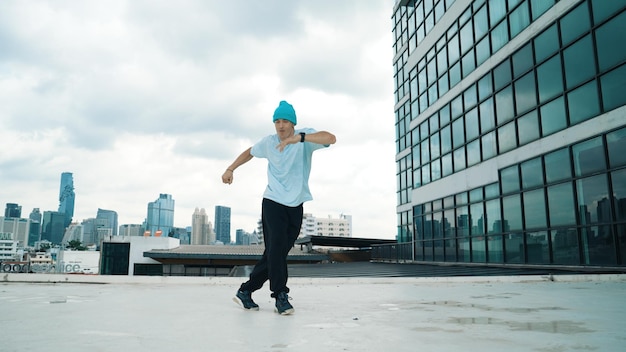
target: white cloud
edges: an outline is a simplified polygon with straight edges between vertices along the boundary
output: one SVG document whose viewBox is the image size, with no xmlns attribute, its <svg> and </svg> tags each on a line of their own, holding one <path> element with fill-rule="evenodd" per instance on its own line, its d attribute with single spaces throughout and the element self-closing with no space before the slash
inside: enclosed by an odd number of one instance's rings
<svg viewBox="0 0 626 352">
<path fill-rule="evenodd" d="M 75 221 L 95 216 L 98 207 L 118 211 L 120 223 L 141 223 L 146 215 L 147 203 L 168 192 L 176 201 L 175 226 L 189 226 L 194 207 L 205 207 L 211 219 L 216 204 L 232 207 L 232 229 L 253 230 L 260 213 L 260 202 L 265 183 L 265 162 L 255 159 L 238 169 L 232 186 L 220 183 L 221 173 L 240 152 L 273 130 L 270 117 L 279 100 L 288 99 L 296 108 L 300 127 L 310 127 L 335 133 L 339 142 L 327 150 L 316 152 L 310 183 L 315 200 L 306 204 L 304 210 L 319 216 L 352 214 L 355 236 L 393 238 L 396 230 L 392 50 L 390 17 L 393 1 L 244 1 L 210 2 L 189 0 L 179 2 L 122 0 L 93 3 L 42 0 L 33 2 L 0 2 L 0 154 L 0 203 L 19 203 L 26 215 L 36 206 L 42 210 L 57 210 L 60 173 L 73 171 L 76 191 Z"/>
</svg>

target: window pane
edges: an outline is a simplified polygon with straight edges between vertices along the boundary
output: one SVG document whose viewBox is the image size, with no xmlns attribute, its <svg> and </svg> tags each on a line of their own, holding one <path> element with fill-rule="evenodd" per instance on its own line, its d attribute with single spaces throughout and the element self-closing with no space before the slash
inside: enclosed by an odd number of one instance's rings
<svg viewBox="0 0 626 352">
<path fill-rule="evenodd" d="M 484 38 L 476 45 L 475 49 L 476 53 L 476 65 L 479 66 L 489 58 L 491 53 L 490 44 L 490 39 L 488 36 Z"/>
<path fill-rule="evenodd" d="M 514 54 L 512 58 L 513 68 L 514 77 L 518 77 L 533 67 L 533 60 L 532 47 L 530 43 L 524 46 L 524 47 Z"/>
<path fill-rule="evenodd" d="M 472 23 L 472 21 L 469 21 L 461 28 L 460 33 L 461 52 L 462 54 L 466 52 L 467 52 L 467 50 L 473 46 L 474 42 Z"/>
<path fill-rule="evenodd" d="M 435 181 L 441 178 L 441 172 L 440 163 L 440 159 L 435 159 L 431 164 L 431 180 L 434 181 Z"/>
<path fill-rule="evenodd" d="M 481 160 L 480 140 L 476 138 L 476 140 L 472 142 L 467 144 L 467 165 L 470 166 L 474 165 L 480 162 Z"/>
<path fill-rule="evenodd" d="M 606 138 L 607 142 L 607 146 L 609 157 L 610 166 L 615 167 L 619 166 L 626 165 L 626 153 L 623 151 L 626 151 L 626 127 L 621 129 L 607 134 Z"/>
<path fill-rule="evenodd" d="M 626 221 L 626 182 L 623 181 L 626 180 L 626 169 L 620 169 L 622 170 L 615 171 L 611 173 L 612 184 L 613 190 L 613 199 L 616 217 L 616 221 Z"/>
<path fill-rule="evenodd" d="M 444 230 L 444 238 L 455 237 L 456 228 L 454 227 L 455 222 L 454 209 L 449 209 L 445 211 L 444 212 L 443 226 Z"/>
<path fill-rule="evenodd" d="M 449 72 L 450 88 L 454 87 L 460 80 L 461 78 L 461 66 L 460 62 L 457 62 L 456 64 L 451 67 Z"/>
<path fill-rule="evenodd" d="M 560 56 L 556 55 L 541 65 L 537 69 L 537 76 L 539 95 L 539 101 L 542 103 L 562 93 L 563 91 L 563 82 Z"/>
<path fill-rule="evenodd" d="M 469 196 L 470 202 L 482 201 L 484 199 L 483 196 L 483 192 L 482 187 L 471 190 L 469 193 Z"/>
<path fill-rule="evenodd" d="M 556 24 L 554 24 L 534 39 L 535 51 L 535 59 L 537 63 L 541 62 L 543 60 L 548 57 L 552 56 L 560 47 L 559 43 L 558 32 Z M 542 1 L 544 0 L 537 0 Z"/>
<path fill-rule="evenodd" d="M 487 15 L 487 6 L 483 6 L 479 11 L 474 14 L 474 25 L 475 39 L 479 39 L 488 32 L 489 26 Z"/>
<path fill-rule="evenodd" d="M 520 195 L 518 194 L 506 197 L 503 197 L 503 223 L 505 227 L 506 225 L 505 231 L 514 231 L 522 229 L 522 217 Z"/>
<path fill-rule="evenodd" d="M 522 163 L 520 165 L 522 177 L 522 188 L 525 189 L 531 188 L 543 185 L 543 171 L 541 162 L 541 158 L 535 158 Z"/>
<path fill-rule="evenodd" d="M 474 70 L 476 66 L 474 56 L 474 52 L 475 51 L 471 50 L 462 58 L 462 74 L 464 78 Z"/>
<path fill-rule="evenodd" d="M 551 227 L 566 225 L 572 225 L 576 224 L 574 205 L 574 197 L 571 182 L 560 184 L 548 187 L 548 205 L 550 224 Z"/>
<path fill-rule="evenodd" d="M 512 12 L 509 18 L 510 23 L 511 35 L 512 39 L 530 24 L 530 16 L 529 9 L 526 2 Z"/>
<path fill-rule="evenodd" d="M 491 74 L 487 74 L 478 81 L 478 92 L 479 100 L 481 101 L 489 96 L 493 93 L 493 87 L 491 79 Z"/>
<path fill-rule="evenodd" d="M 500 212 L 500 199 L 493 199 L 495 200 L 490 200 L 485 203 L 486 207 L 486 218 L 485 223 L 487 227 L 487 233 L 502 233 L 502 224 Z"/>
<path fill-rule="evenodd" d="M 540 17 L 547 10 L 554 5 L 554 0 L 531 0 L 531 5 L 532 17 L 533 21 Z"/>
<path fill-rule="evenodd" d="M 626 65 L 622 65 L 622 66 L 602 76 L 601 81 L 602 97 L 605 111 L 608 111 L 623 105 L 626 104 L 626 94 L 623 93 L 626 91 Z"/>
<path fill-rule="evenodd" d="M 615 254 L 616 250 L 610 226 L 590 226 L 582 228 L 581 235 L 583 256 L 585 264 L 598 265 L 611 265 L 616 264 L 616 259 Z"/>
<path fill-rule="evenodd" d="M 498 129 L 498 153 L 501 154 L 508 151 L 513 149 L 517 146 L 515 130 L 515 121 L 513 121 L 503 126 Z"/>
<path fill-rule="evenodd" d="M 551 230 L 551 240 L 553 255 L 553 264 L 572 264 L 579 265 L 580 261 L 578 241 L 578 236 L 575 228 L 570 228 L 566 229 Z"/>
<path fill-rule="evenodd" d="M 581 35 L 589 31 L 590 27 L 590 20 L 587 2 L 583 2 L 577 7 L 560 20 L 561 28 L 561 37 L 563 46 L 566 46 Z"/>
<path fill-rule="evenodd" d="M 568 105 L 570 117 L 570 124 L 576 124 L 591 118 L 599 114 L 600 110 L 597 86 L 597 81 L 594 80 L 576 89 L 568 94 Z"/>
<path fill-rule="evenodd" d="M 606 174 L 603 174 L 582 179 L 576 181 L 578 202 L 577 204 L 580 214 L 580 224 L 584 224 L 605 223 L 610 222 L 612 218 L 611 214 L 610 199 L 608 192 L 608 184 Z"/>
<path fill-rule="evenodd" d="M 532 264 L 548 264 L 550 261 L 549 253 L 548 236 L 548 231 L 538 231 L 536 232 L 529 232 L 525 233 L 526 241 L 527 259 L 527 263 Z"/>
<path fill-rule="evenodd" d="M 524 248 L 523 233 L 516 233 L 505 236 L 504 242 L 505 250 L 505 261 L 508 263 L 524 263 Z"/>
<path fill-rule="evenodd" d="M 541 188 L 536 190 L 526 192 L 523 194 L 524 198 L 524 206 L 525 228 L 527 229 L 547 227 L 547 218 L 545 204 L 544 188 Z"/>
<path fill-rule="evenodd" d="M 486 160 L 496 155 L 497 152 L 496 149 L 495 131 L 493 131 L 481 137 L 482 149 L 482 160 Z"/>
<path fill-rule="evenodd" d="M 489 185 L 485 186 L 484 190 L 485 194 L 485 198 L 487 199 L 495 197 L 498 197 L 500 194 L 499 185 L 497 182 Z"/>
<path fill-rule="evenodd" d="M 453 130 L 453 145 L 455 148 L 464 144 L 465 143 L 464 130 L 464 121 L 463 117 L 462 117 L 452 122 Z"/>
<path fill-rule="evenodd" d="M 506 2 L 501 0 L 490 0 L 488 6 L 489 4 L 489 14 L 490 24 L 492 27 L 500 20 L 505 16 L 507 11 L 506 6 Z"/>
<path fill-rule="evenodd" d="M 439 135 L 437 132 L 430 137 L 430 142 L 431 158 L 434 159 L 439 157 L 440 155 Z"/>
<path fill-rule="evenodd" d="M 623 34 L 626 33 L 626 11 L 596 30 L 596 42 L 598 53 L 599 64 L 601 72 L 605 71 L 626 58 L 626 45 L 624 45 L 624 38 Z"/>
<path fill-rule="evenodd" d="M 510 83 L 512 79 L 511 73 L 510 62 L 509 60 L 506 60 L 499 65 L 499 66 L 495 68 L 493 72 L 494 80 L 494 85 L 496 91 L 503 87 Z"/>
<path fill-rule="evenodd" d="M 595 68 L 594 49 L 592 43 L 591 36 L 587 35 L 582 39 L 577 42 L 570 47 L 564 50 L 563 54 L 564 60 L 566 83 L 568 89 L 594 76 L 595 72 Z"/>
<path fill-rule="evenodd" d="M 431 176 L 430 164 L 428 163 L 423 165 L 422 164 L 421 171 L 422 171 L 421 175 L 422 181 L 422 185 L 425 185 L 431 182 L 430 176 Z"/>
<path fill-rule="evenodd" d="M 472 85 L 467 88 L 464 92 L 463 94 L 464 100 L 464 106 L 465 110 L 468 110 L 476 105 L 477 101 L 477 97 L 476 86 L 472 84 Z"/>
<path fill-rule="evenodd" d="M 450 63 L 453 63 L 458 60 L 460 56 L 460 52 L 458 40 L 458 35 L 456 35 L 452 37 L 448 43 L 448 52 Z"/>
<path fill-rule="evenodd" d="M 448 176 L 449 175 L 453 173 L 452 160 L 452 154 L 450 153 L 445 155 L 441 158 L 442 168 L 442 177 Z"/>
<path fill-rule="evenodd" d="M 450 122 L 450 110 L 449 105 L 445 105 L 444 107 L 440 109 L 439 114 L 441 125 L 443 126 Z"/>
<path fill-rule="evenodd" d="M 500 180 L 501 184 L 502 194 L 504 194 L 512 192 L 516 192 L 520 190 L 520 181 L 519 176 L 518 169 L 517 165 L 516 165 L 500 170 Z"/>
<path fill-rule="evenodd" d="M 456 235 L 459 237 L 468 237 L 470 234 L 470 225 L 469 221 L 470 216 L 468 214 L 468 206 L 461 206 L 456 209 L 456 217 L 450 220 L 452 224 L 456 224 L 457 231 Z"/>
<path fill-rule="evenodd" d="M 546 155 L 544 158 L 545 164 L 544 162 L 546 173 L 546 182 L 549 183 L 570 178 L 571 178 L 571 161 L 570 163 L 569 149 L 565 148 Z"/>
<path fill-rule="evenodd" d="M 626 0 L 600 1 L 596 0 L 592 2 L 592 5 L 594 21 L 596 24 L 599 23 L 613 14 L 617 12 L 617 10 L 626 6 Z"/>
<path fill-rule="evenodd" d="M 533 108 L 537 105 L 536 101 L 535 80 L 535 75 L 532 71 L 527 74 L 515 82 L 515 97 L 517 113 L 519 114 L 527 111 Z"/>
<path fill-rule="evenodd" d="M 500 125 L 506 122 L 511 120 L 514 116 L 512 90 L 511 86 L 509 86 L 496 94 L 496 112 L 497 124 Z"/>
<path fill-rule="evenodd" d="M 501 235 L 494 236 L 487 236 L 488 258 L 489 263 L 501 263 L 504 261 L 503 236 Z"/>
<path fill-rule="evenodd" d="M 596 137 L 596 138 L 576 144 L 572 148 L 573 155 L 575 176 L 579 176 L 588 174 L 597 171 L 605 170 L 606 168 L 605 158 L 603 145 L 601 137 Z"/>
<path fill-rule="evenodd" d="M 441 154 L 446 153 L 452 150 L 452 143 L 451 138 L 450 125 L 447 126 L 441 129 Z"/>
<path fill-rule="evenodd" d="M 459 116 L 463 113 L 463 106 L 462 97 L 463 96 L 459 95 L 451 102 L 452 118 L 453 119 L 457 118 Z"/>
<path fill-rule="evenodd" d="M 491 130 L 495 127 L 495 119 L 493 102 L 493 98 L 490 98 L 481 103 L 479 108 L 480 112 L 480 124 L 481 132 L 484 133 Z"/>
<path fill-rule="evenodd" d="M 540 112 L 541 123 L 543 136 L 546 136 L 550 134 L 554 133 L 563 129 L 567 126 L 565 111 L 564 101 L 563 97 L 559 97 L 553 101 L 541 107 Z"/>
<path fill-rule="evenodd" d="M 478 108 L 474 108 L 465 115 L 465 125 L 466 139 L 469 141 L 479 136 L 479 127 Z"/>
<path fill-rule="evenodd" d="M 505 18 L 505 20 L 492 30 L 491 35 L 492 53 L 495 53 L 503 46 L 509 41 L 508 30 L 508 24 Z M 500 0 L 497 2 L 501 2 Z"/>
<path fill-rule="evenodd" d="M 457 149 L 453 152 L 454 166 L 454 171 L 456 172 L 465 169 L 466 165 L 465 164 L 465 151 L 464 147 Z"/>
<path fill-rule="evenodd" d="M 539 120 L 538 115 L 536 110 L 534 110 L 521 117 L 517 120 L 518 126 L 518 131 L 520 146 L 540 138 Z"/>
</svg>

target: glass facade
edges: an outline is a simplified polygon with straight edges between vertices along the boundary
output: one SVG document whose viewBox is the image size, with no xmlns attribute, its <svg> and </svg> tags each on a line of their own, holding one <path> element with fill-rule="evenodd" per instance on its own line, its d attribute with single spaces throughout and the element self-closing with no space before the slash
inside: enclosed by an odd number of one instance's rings
<svg viewBox="0 0 626 352">
<path fill-rule="evenodd" d="M 626 0 L 607 1 L 597 0 L 416 0 L 398 2 L 393 18 L 395 39 L 395 72 L 398 241 L 414 243 L 414 261 L 626 266 L 625 244 L 626 159 L 626 126 L 626 50 L 622 38 L 626 30 Z"/>
</svg>

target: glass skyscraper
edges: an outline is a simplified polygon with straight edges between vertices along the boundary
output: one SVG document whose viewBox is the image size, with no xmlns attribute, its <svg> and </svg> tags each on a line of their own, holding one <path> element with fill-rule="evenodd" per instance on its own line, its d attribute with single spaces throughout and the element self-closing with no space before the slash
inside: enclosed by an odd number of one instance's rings
<svg viewBox="0 0 626 352">
<path fill-rule="evenodd" d="M 158 199 L 153 202 L 148 203 L 146 225 L 146 231 L 150 231 L 150 236 L 168 236 L 173 229 L 175 201 L 170 194 L 160 194 Z"/>
<path fill-rule="evenodd" d="M 397 187 L 398 241 L 404 243 L 408 259 L 427 262 L 463 262 L 525 265 L 626 266 L 626 92 L 626 0 L 403 0 L 396 3 L 393 14 Z"/>
<path fill-rule="evenodd" d="M 228 245 L 231 241 L 230 228 L 231 214 L 231 210 L 229 207 L 221 206 L 215 206 L 215 226 L 216 240 L 220 241 L 224 244 Z"/>
<path fill-rule="evenodd" d="M 71 222 L 74 214 L 75 196 L 73 180 L 73 174 L 69 172 L 65 172 L 61 174 L 60 190 L 59 195 L 59 207 L 58 211 L 64 214 L 64 227 L 68 227 Z"/>
</svg>

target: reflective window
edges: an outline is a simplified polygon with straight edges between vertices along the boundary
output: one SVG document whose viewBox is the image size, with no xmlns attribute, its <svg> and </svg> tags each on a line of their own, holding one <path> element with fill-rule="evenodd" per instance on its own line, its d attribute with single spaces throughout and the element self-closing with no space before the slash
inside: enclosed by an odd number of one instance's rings
<svg viewBox="0 0 626 352">
<path fill-rule="evenodd" d="M 537 139 L 539 139 L 540 135 L 539 124 L 539 120 L 538 115 L 536 110 L 534 110 L 521 117 L 517 120 L 519 141 L 520 145 L 526 144 Z"/>
<path fill-rule="evenodd" d="M 492 53 L 495 53 L 509 41 L 508 30 L 508 24 L 506 20 L 502 22 L 492 30 L 490 35 L 491 37 L 492 49 Z M 497 2 L 501 2 L 500 0 Z"/>
<path fill-rule="evenodd" d="M 507 197 L 503 197 L 502 201 L 503 215 L 503 222 L 507 228 L 505 228 L 505 231 L 514 231 L 522 229 L 522 220 L 521 203 L 521 199 L 520 194 L 515 194 Z"/>
<path fill-rule="evenodd" d="M 487 258 L 490 263 L 502 263 L 504 260 L 503 237 L 502 235 L 498 235 L 494 236 L 488 236 L 487 238 L 488 258 Z"/>
<path fill-rule="evenodd" d="M 484 76 L 478 81 L 478 93 L 479 101 L 481 101 L 486 98 L 490 96 L 493 92 L 493 86 L 491 80 L 491 74 L 488 74 Z"/>
<path fill-rule="evenodd" d="M 622 0 L 604 1 L 596 0 L 592 2 L 593 17 L 596 24 L 601 22 L 607 18 L 621 8 L 626 7 L 626 1 Z"/>
<path fill-rule="evenodd" d="M 495 156 L 497 152 L 496 146 L 495 131 L 486 134 L 481 137 L 482 151 L 482 160 L 486 160 L 490 158 Z"/>
<path fill-rule="evenodd" d="M 571 163 L 568 149 L 565 148 L 551 153 L 544 156 L 544 161 L 546 177 L 546 182 L 551 183 L 562 180 L 567 179 L 571 177 Z"/>
<path fill-rule="evenodd" d="M 451 133 L 450 129 L 451 129 L 450 125 L 448 125 L 441 129 L 440 138 L 441 136 L 441 154 L 446 153 L 452 150 L 452 146 Z"/>
<path fill-rule="evenodd" d="M 542 188 L 536 190 L 525 192 L 524 191 L 523 196 L 525 227 L 527 229 L 547 227 L 547 217 L 546 213 L 544 189 Z"/>
<path fill-rule="evenodd" d="M 483 219 L 487 228 L 487 233 L 503 233 L 500 211 L 500 199 L 493 199 L 485 202 L 486 210 L 486 219 Z"/>
<path fill-rule="evenodd" d="M 575 228 L 566 228 L 564 229 L 552 230 L 550 233 L 550 237 L 551 241 L 553 262 L 555 264 L 572 264 L 576 265 L 580 264 L 578 237 L 577 232 Z"/>
<path fill-rule="evenodd" d="M 489 21 L 491 28 L 496 24 L 505 16 L 507 11 L 506 6 L 506 2 L 501 0 L 489 0 Z"/>
<path fill-rule="evenodd" d="M 440 134 L 436 133 L 430 137 L 430 144 L 431 158 L 434 159 L 439 157 L 440 155 L 439 135 Z"/>
<path fill-rule="evenodd" d="M 498 93 L 497 93 L 495 97 L 496 103 L 496 112 L 497 124 L 500 125 L 506 122 L 511 120 L 514 116 L 514 108 L 512 92 L 512 88 L 513 87 L 509 86 Z"/>
<path fill-rule="evenodd" d="M 428 140 L 424 140 L 426 141 L 421 142 L 421 158 L 422 164 L 427 163 L 430 161 L 430 154 L 429 150 L 430 145 Z"/>
<path fill-rule="evenodd" d="M 582 247 L 584 262 L 585 264 L 596 265 L 611 265 L 616 264 L 616 250 L 610 226 L 606 225 L 602 226 L 590 226 L 581 228 Z"/>
<path fill-rule="evenodd" d="M 608 111 L 620 106 L 626 104 L 626 94 L 623 93 L 626 91 L 626 65 L 622 65 L 622 66 L 602 76 L 601 80 L 602 98 L 605 111 Z"/>
<path fill-rule="evenodd" d="M 540 112 L 541 124 L 543 136 L 547 136 L 548 135 L 564 129 L 567 125 L 565 110 L 564 101 L 563 97 L 560 97 L 545 105 L 540 108 Z"/>
<path fill-rule="evenodd" d="M 560 46 L 559 44 L 558 31 L 556 24 L 554 24 L 534 39 L 535 53 L 535 59 L 537 63 L 541 62 L 546 58 L 552 56 L 556 52 L 557 52 Z M 542 1 L 544 0 L 537 0 Z"/>
<path fill-rule="evenodd" d="M 485 62 L 490 56 L 491 52 L 490 45 L 490 39 L 488 36 L 484 38 L 478 43 L 477 44 L 475 48 L 476 56 L 476 65 L 478 66 Z"/>
<path fill-rule="evenodd" d="M 450 110 L 449 105 L 445 105 L 444 107 L 440 109 L 439 114 L 440 121 L 442 126 L 443 126 L 450 122 Z"/>
<path fill-rule="evenodd" d="M 464 130 L 464 121 L 463 117 L 462 117 L 452 122 L 453 129 L 452 127 L 453 139 L 453 145 L 455 148 L 464 144 L 465 143 Z"/>
<path fill-rule="evenodd" d="M 598 53 L 599 64 L 601 72 L 606 70 L 618 63 L 626 59 L 626 45 L 624 45 L 624 38 L 623 34 L 626 33 L 626 11 L 596 30 L 596 42 Z"/>
<path fill-rule="evenodd" d="M 518 167 L 519 166 L 516 165 L 500 170 L 500 180 L 502 192 L 503 194 L 520 191 L 520 181 L 519 176 Z"/>
<path fill-rule="evenodd" d="M 470 216 L 468 213 L 468 207 L 466 206 L 456 207 L 456 222 L 454 219 L 450 219 L 452 224 L 456 223 L 457 231 L 457 237 L 468 237 L 470 234 Z"/>
<path fill-rule="evenodd" d="M 521 49 L 512 56 L 513 70 L 514 77 L 518 77 L 533 67 L 533 58 L 532 47 L 530 43 L 528 43 Z"/>
<path fill-rule="evenodd" d="M 427 164 L 423 164 L 421 168 L 422 174 L 421 172 L 422 183 L 423 185 L 427 184 L 431 182 L 430 176 L 431 176 L 430 164 L 428 162 Z"/>
<path fill-rule="evenodd" d="M 549 240 L 547 231 L 539 231 L 535 232 L 525 232 L 526 243 L 527 263 L 534 264 L 546 264 L 550 263 L 549 250 Z"/>
<path fill-rule="evenodd" d="M 515 98 L 517 113 L 522 113 L 527 111 L 533 108 L 537 105 L 536 101 L 535 80 L 535 75 L 532 71 L 527 74 L 515 82 L 514 86 L 515 88 Z"/>
<path fill-rule="evenodd" d="M 566 80 L 566 85 L 568 89 L 594 76 L 595 74 L 595 67 L 594 50 L 592 42 L 591 35 L 587 35 L 568 48 L 564 50 L 563 54 Z"/>
<path fill-rule="evenodd" d="M 551 7 L 554 5 L 555 0 L 531 0 L 531 7 L 532 17 L 533 21 L 537 19 L 538 18 Z"/>
<path fill-rule="evenodd" d="M 452 154 L 448 153 L 441 158 L 442 170 L 442 177 L 448 176 L 449 175 L 453 173 L 452 158 Z"/>
<path fill-rule="evenodd" d="M 483 192 L 482 188 L 478 188 L 471 190 L 469 193 L 469 200 L 472 202 L 481 201 L 484 199 L 483 196 Z M 484 223 L 484 218 L 483 221 Z"/>
<path fill-rule="evenodd" d="M 488 32 L 489 28 L 489 24 L 487 16 L 487 6 L 483 6 L 479 11 L 475 13 L 473 17 L 474 19 L 474 25 L 475 39 L 479 39 Z"/>
<path fill-rule="evenodd" d="M 479 131 L 479 125 L 478 108 L 474 108 L 465 115 L 465 121 L 466 129 L 465 127 L 466 139 L 469 141 L 479 136 L 480 132 Z"/>
<path fill-rule="evenodd" d="M 499 184 L 497 182 L 489 185 L 485 186 L 484 191 L 486 200 L 494 197 L 498 197 L 500 194 L 499 188 Z"/>
<path fill-rule="evenodd" d="M 509 17 L 511 37 L 515 37 L 517 35 L 530 24 L 530 16 L 529 9 L 526 3 L 524 3 L 512 12 Z"/>
<path fill-rule="evenodd" d="M 568 95 L 568 109 L 570 117 L 570 124 L 575 124 L 584 121 L 593 117 L 600 113 L 600 108 L 597 87 L 597 81 L 593 80 L 571 92 Z"/>
<path fill-rule="evenodd" d="M 461 66 L 460 62 L 458 62 L 452 66 L 449 71 L 450 88 L 456 85 L 461 79 Z"/>
<path fill-rule="evenodd" d="M 553 227 L 567 225 L 575 225 L 576 221 L 574 205 L 574 198 L 572 186 L 570 182 L 559 184 L 547 188 L 548 198 L 548 206 L 550 225 Z"/>
<path fill-rule="evenodd" d="M 589 31 L 591 25 L 587 2 L 586 1 L 582 3 L 560 20 L 562 45 L 565 46 L 583 34 Z"/>
<path fill-rule="evenodd" d="M 540 103 L 547 101 L 563 92 L 563 82 L 561 64 L 560 56 L 556 55 L 541 65 L 537 67 L 537 77 L 539 96 Z"/>
<path fill-rule="evenodd" d="M 601 136 L 596 138 L 576 144 L 572 148 L 574 164 L 574 172 L 575 176 L 579 176 L 588 174 L 606 169 L 604 150 Z"/>
<path fill-rule="evenodd" d="M 441 178 L 441 172 L 440 163 L 440 159 L 435 159 L 431 164 L 431 181 L 435 181 Z"/>
<path fill-rule="evenodd" d="M 440 76 L 445 72 L 448 66 L 447 55 L 447 53 L 445 49 L 440 51 L 439 51 L 437 55 L 437 75 Z"/>
<path fill-rule="evenodd" d="M 476 67 L 476 65 L 474 57 L 474 52 L 475 51 L 471 50 L 462 58 L 462 73 L 463 77 L 465 77 L 471 73 Z"/>
<path fill-rule="evenodd" d="M 449 209 L 444 211 L 444 222 L 443 220 L 444 236 L 446 238 L 455 237 L 456 234 L 454 225 L 455 221 L 455 215 L 454 217 L 455 212 L 454 209 Z"/>
<path fill-rule="evenodd" d="M 615 167 L 619 166 L 626 165 L 626 128 L 621 129 L 607 134 L 606 139 L 610 165 L 611 167 Z"/>
<path fill-rule="evenodd" d="M 420 139 L 423 140 L 429 137 L 429 122 L 427 121 L 425 121 L 420 124 Z"/>
<path fill-rule="evenodd" d="M 450 63 L 454 63 L 455 62 L 459 59 L 460 55 L 458 39 L 458 35 L 455 35 L 449 40 L 448 45 L 448 52 Z"/>
<path fill-rule="evenodd" d="M 541 158 L 535 158 L 524 162 L 520 164 L 521 173 L 522 177 L 522 188 L 527 189 L 543 185 L 543 171 L 542 167 Z"/>
<path fill-rule="evenodd" d="M 472 253 L 471 262 L 479 262 L 483 263 L 486 262 L 486 244 L 485 237 L 481 236 L 481 237 L 471 237 L 472 247 Z"/>
<path fill-rule="evenodd" d="M 460 95 L 453 99 L 451 103 L 451 107 L 452 115 L 451 114 L 452 119 L 454 119 L 458 117 L 462 114 L 464 109 L 463 108 L 462 96 Z"/>
<path fill-rule="evenodd" d="M 517 146 L 516 138 L 515 121 L 509 123 L 497 129 L 498 135 L 498 152 L 501 154 L 505 152 L 509 151 L 513 149 Z"/>
<path fill-rule="evenodd" d="M 493 102 L 493 98 L 489 98 L 480 104 L 479 108 L 480 112 L 480 124 L 481 132 L 484 133 L 491 130 L 495 127 L 495 118 Z"/>
<path fill-rule="evenodd" d="M 613 190 L 613 200 L 615 212 L 615 216 L 617 221 L 626 221 L 626 182 L 623 181 L 626 180 L 626 169 L 620 169 L 622 170 L 615 171 L 611 173 L 612 184 Z"/>
<path fill-rule="evenodd" d="M 611 213 L 611 203 L 608 190 L 607 174 L 603 174 L 581 179 L 576 181 L 579 215 L 580 224 L 589 224 L 610 222 L 612 218 Z"/>
<path fill-rule="evenodd" d="M 511 82 L 512 78 L 511 74 L 510 61 L 507 59 L 494 69 L 493 72 L 495 90 L 498 90 Z"/>
<path fill-rule="evenodd" d="M 481 161 L 480 139 L 477 139 L 472 142 L 467 144 L 467 165 L 470 166 L 477 164 Z"/>
<path fill-rule="evenodd" d="M 462 148 L 456 149 L 453 153 L 454 171 L 456 172 L 465 169 L 466 166 L 465 161 L 465 149 L 463 146 Z"/>
<path fill-rule="evenodd" d="M 461 28 L 460 33 L 461 53 L 464 53 L 472 47 L 474 43 L 472 23 L 472 21 L 469 21 Z"/>
<path fill-rule="evenodd" d="M 523 263 L 525 262 L 523 234 L 521 233 L 516 233 L 505 236 L 504 244 L 505 250 L 505 263 Z"/>
</svg>

